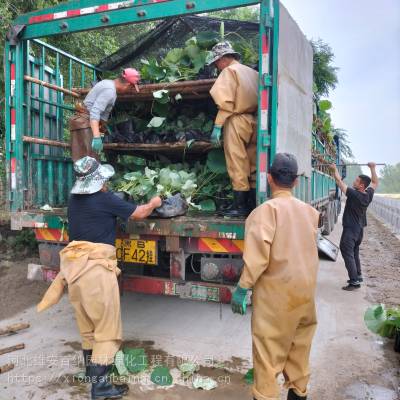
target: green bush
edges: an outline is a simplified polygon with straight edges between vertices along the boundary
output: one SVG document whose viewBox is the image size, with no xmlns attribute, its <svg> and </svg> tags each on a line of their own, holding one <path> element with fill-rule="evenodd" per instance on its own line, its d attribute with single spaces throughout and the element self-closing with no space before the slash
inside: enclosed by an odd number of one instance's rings
<svg viewBox="0 0 400 400">
<path fill-rule="evenodd" d="M 27 249 L 31 252 L 36 251 L 38 247 L 38 243 L 37 243 L 35 235 L 33 231 L 29 229 L 24 229 L 26 230 L 23 230 L 15 236 L 15 240 L 14 245 L 15 249 L 19 251 L 26 249 Z"/>
</svg>

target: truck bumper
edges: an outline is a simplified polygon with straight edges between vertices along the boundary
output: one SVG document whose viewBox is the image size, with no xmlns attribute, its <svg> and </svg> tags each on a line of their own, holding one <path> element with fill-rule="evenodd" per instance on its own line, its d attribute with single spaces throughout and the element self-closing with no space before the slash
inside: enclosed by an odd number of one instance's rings
<svg viewBox="0 0 400 400">
<path fill-rule="evenodd" d="M 133 292 L 157 295 L 165 295 L 179 297 L 179 298 L 222 303 L 230 303 L 232 296 L 233 286 L 202 282 L 192 281 L 176 281 L 169 279 L 132 275 L 125 275 L 124 273 L 120 279 L 120 285 L 121 295 L 124 292 Z M 43 281 L 52 281 L 60 270 L 49 267 L 42 266 Z"/>
</svg>

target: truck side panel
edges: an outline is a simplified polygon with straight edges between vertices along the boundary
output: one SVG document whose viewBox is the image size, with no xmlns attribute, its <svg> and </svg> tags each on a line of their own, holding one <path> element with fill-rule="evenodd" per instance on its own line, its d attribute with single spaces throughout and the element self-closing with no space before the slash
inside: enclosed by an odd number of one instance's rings
<svg viewBox="0 0 400 400">
<path fill-rule="evenodd" d="M 39 40 L 24 40 L 15 45 L 6 45 L 6 81 L 7 97 L 6 108 L 8 179 L 9 184 L 11 220 L 13 229 L 21 229 L 22 227 L 18 220 L 18 213 L 24 210 L 38 209 L 48 203 L 52 207 L 65 207 L 73 181 L 72 161 L 65 151 L 68 139 L 67 126 L 68 118 L 74 110 L 73 99 L 62 92 L 69 91 L 74 85 L 87 87 L 96 76 L 96 68 Z"/>
<path fill-rule="evenodd" d="M 311 139 L 313 108 L 313 94 L 312 90 L 313 80 L 313 55 L 312 48 L 309 42 L 283 5 L 280 5 L 280 14 L 279 46 L 278 57 L 278 119 L 277 152 L 288 152 L 294 154 L 298 160 L 300 173 L 304 173 L 303 184 L 309 185 L 311 174 Z M 310 197 L 310 193 L 301 189 L 301 199 L 307 201 Z"/>
<path fill-rule="evenodd" d="M 70 186 L 66 186 L 68 173 L 66 168 L 71 168 L 70 160 L 63 158 L 63 149 L 36 144 L 26 144 L 25 149 L 29 163 L 27 163 L 26 176 L 27 188 L 33 188 L 27 191 L 24 208 L 33 208 L 47 203 L 56 206 L 63 206 Z M 63 109 L 51 104 L 63 102 L 62 93 L 56 93 L 48 88 L 32 83 L 26 83 L 26 95 L 28 102 L 26 118 L 26 136 L 46 138 L 53 140 L 60 140 L 60 132 L 63 132 Z M 37 79 L 56 85 L 63 81 L 58 68 L 43 67 L 43 53 L 41 58 L 29 56 L 27 74 Z"/>
</svg>

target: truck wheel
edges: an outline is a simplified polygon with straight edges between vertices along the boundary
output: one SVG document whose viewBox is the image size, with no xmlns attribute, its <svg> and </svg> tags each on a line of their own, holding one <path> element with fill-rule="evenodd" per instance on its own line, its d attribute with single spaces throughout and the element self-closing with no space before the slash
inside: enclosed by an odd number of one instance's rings
<svg viewBox="0 0 400 400">
<path fill-rule="evenodd" d="M 331 233 L 332 229 L 332 220 L 331 216 L 332 212 L 331 210 L 332 208 L 332 204 L 333 203 L 329 202 L 326 207 L 326 209 L 323 218 L 323 223 L 322 234 L 324 235 L 328 235 Z"/>
</svg>

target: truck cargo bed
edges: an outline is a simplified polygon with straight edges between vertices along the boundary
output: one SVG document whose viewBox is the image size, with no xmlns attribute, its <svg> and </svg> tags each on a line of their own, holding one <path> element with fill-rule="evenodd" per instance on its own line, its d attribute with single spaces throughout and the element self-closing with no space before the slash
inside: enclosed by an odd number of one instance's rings
<svg viewBox="0 0 400 400">
<path fill-rule="evenodd" d="M 185 216 L 168 219 L 152 218 L 142 221 L 129 221 L 126 228 L 126 233 L 133 233 L 143 235 L 181 236 L 182 237 L 201 237 L 233 239 L 244 239 L 244 219 L 229 219 L 210 213 L 205 213 L 193 212 Z"/>
<path fill-rule="evenodd" d="M 244 238 L 244 219 L 228 219 L 209 212 L 190 212 L 185 216 L 166 219 L 156 218 L 151 218 L 141 221 L 134 221 L 130 220 L 127 224 L 122 223 L 122 229 L 126 234 L 169 236 L 194 237 L 202 237 L 228 239 L 236 240 Z M 13 229 L 19 229 L 26 227 L 40 229 L 40 228 L 51 229 L 67 229 L 67 215 L 66 208 L 59 208 L 46 212 L 39 209 L 33 209 L 11 214 Z"/>
</svg>

